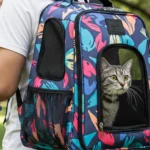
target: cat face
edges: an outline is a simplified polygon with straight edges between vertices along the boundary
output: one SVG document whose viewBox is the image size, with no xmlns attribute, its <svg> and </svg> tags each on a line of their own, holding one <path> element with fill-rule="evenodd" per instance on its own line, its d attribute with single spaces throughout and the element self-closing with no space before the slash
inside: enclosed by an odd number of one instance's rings
<svg viewBox="0 0 150 150">
<path fill-rule="evenodd" d="M 120 95 L 126 93 L 127 91 L 130 87 L 132 83 L 131 71 L 132 63 L 133 65 L 133 60 L 131 59 L 125 63 L 125 64 L 121 66 L 122 65 L 113 65 L 109 64 L 107 60 L 106 59 L 102 57 L 101 60 L 101 75 L 102 89 L 105 94 L 114 96 L 116 95 Z"/>
</svg>

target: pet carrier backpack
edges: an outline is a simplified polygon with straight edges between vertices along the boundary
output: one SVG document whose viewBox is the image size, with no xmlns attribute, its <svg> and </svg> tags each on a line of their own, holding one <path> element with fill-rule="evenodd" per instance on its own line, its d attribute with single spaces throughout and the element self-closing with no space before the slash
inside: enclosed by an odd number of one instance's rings
<svg viewBox="0 0 150 150">
<path fill-rule="evenodd" d="M 113 149 L 146 149 L 150 148 L 150 102 L 148 82 L 150 79 L 150 61 L 149 40 L 144 22 L 136 15 L 132 13 L 128 13 L 112 7 L 105 7 L 101 4 L 80 3 L 70 0 L 55 2 L 46 7 L 41 16 L 37 33 L 33 58 L 28 87 L 22 105 L 19 92 L 17 92 L 18 102 L 19 106 L 18 111 L 21 124 L 21 138 L 22 142 L 25 146 L 37 149 L 58 150 L 56 149 L 75 150 L 90 150 Z M 107 1 L 107 6 L 112 5 Z"/>
</svg>

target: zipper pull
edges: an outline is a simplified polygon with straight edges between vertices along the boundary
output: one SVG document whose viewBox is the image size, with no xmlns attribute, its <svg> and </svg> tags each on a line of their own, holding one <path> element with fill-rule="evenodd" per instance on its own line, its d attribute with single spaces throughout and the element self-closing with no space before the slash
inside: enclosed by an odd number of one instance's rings
<svg viewBox="0 0 150 150">
<path fill-rule="evenodd" d="M 104 137 L 104 133 L 103 126 L 103 122 L 100 122 L 99 124 L 100 132 L 102 133 L 102 137 Z"/>
</svg>

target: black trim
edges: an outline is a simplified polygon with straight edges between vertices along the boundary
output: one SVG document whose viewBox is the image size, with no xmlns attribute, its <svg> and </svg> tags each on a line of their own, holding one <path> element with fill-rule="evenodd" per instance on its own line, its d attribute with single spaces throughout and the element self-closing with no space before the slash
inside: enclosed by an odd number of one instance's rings
<svg viewBox="0 0 150 150">
<path fill-rule="evenodd" d="M 22 104 L 23 103 L 22 100 L 19 88 L 17 88 L 16 95 L 17 103 L 18 109 Z"/>
<path fill-rule="evenodd" d="M 108 0 L 99 0 L 103 5 L 105 7 L 112 7 L 112 3 Z M 67 6 L 65 7 L 67 7 L 73 4 L 74 2 L 74 0 L 65 0 L 67 1 L 63 0 L 62 2 L 66 2 L 70 4 Z M 86 3 L 88 3 L 88 1 L 86 0 L 83 1 Z M 62 5 L 60 5 L 64 7 L 66 6 Z M 95 0 L 94 2 L 96 2 Z"/>
<path fill-rule="evenodd" d="M 101 83 L 100 72 L 100 66 L 99 68 L 100 62 L 100 58 L 104 50 L 109 48 L 116 47 L 122 48 L 126 48 L 132 51 L 138 55 L 136 55 L 143 63 L 142 67 L 140 62 L 139 64 L 141 69 L 142 77 L 144 77 L 143 82 L 143 83 L 145 90 L 143 90 L 146 102 L 146 112 L 147 116 L 146 116 L 148 120 L 148 124 L 130 126 L 122 127 L 105 127 L 103 128 L 107 131 L 116 132 L 122 131 L 120 132 L 140 130 L 145 128 L 149 126 L 150 124 L 150 98 L 148 94 L 148 89 L 149 91 L 148 84 L 148 78 L 146 66 L 145 61 L 143 57 L 139 51 L 135 47 L 123 44 L 110 44 L 112 45 L 108 45 L 102 49 L 99 53 L 97 57 L 97 67 L 96 65 L 97 71 L 97 82 L 100 83 Z M 98 91 L 101 91 L 99 92 L 98 93 L 98 103 L 97 107 L 98 113 L 98 123 L 103 122 L 102 117 L 103 119 L 103 113 L 102 109 L 103 105 L 101 98 L 102 100 L 102 95 L 99 93 L 102 93 L 102 89 L 101 84 L 97 84 Z"/>
<path fill-rule="evenodd" d="M 22 104 L 22 100 L 19 88 L 17 88 L 16 95 L 17 107 L 19 108 Z M 8 110 L 8 105 L 10 101 L 10 99 L 8 99 L 6 107 L 5 117 L 3 123 L 4 124 L 5 124 L 7 120 L 6 117 Z"/>
<path fill-rule="evenodd" d="M 140 130 L 141 132 L 141 130 L 145 130 L 148 126 L 146 124 L 142 124 L 142 125 L 126 126 L 122 127 L 124 126 L 120 127 L 109 127 L 105 128 L 104 126 L 104 130 L 110 132 L 111 130 L 111 133 L 124 132 L 129 132 L 133 131 L 131 132 L 136 132 Z"/>
<path fill-rule="evenodd" d="M 6 118 L 8 110 L 8 106 L 10 99 L 8 99 L 6 107 L 5 116 L 3 123 L 4 125 L 6 123 L 7 119 Z"/>
<path fill-rule="evenodd" d="M 44 93 L 57 94 L 63 94 L 72 95 L 73 92 L 68 90 L 67 91 L 59 90 L 52 90 L 48 89 L 36 88 L 30 86 L 29 85 L 27 89 L 37 92 L 42 93 L 40 92 Z"/>
</svg>

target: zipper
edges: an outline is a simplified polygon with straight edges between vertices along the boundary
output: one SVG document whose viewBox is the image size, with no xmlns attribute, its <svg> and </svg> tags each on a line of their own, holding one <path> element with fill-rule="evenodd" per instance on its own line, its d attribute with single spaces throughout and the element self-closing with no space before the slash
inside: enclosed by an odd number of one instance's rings
<svg viewBox="0 0 150 150">
<path fill-rule="evenodd" d="M 92 12 L 93 13 L 100 13 L 107 14 L 124 15 L 129 14 L 129 12 L 126 12 L 118 11 L 118 9 L 111 9 L 107 8 L 103 7 L 105 8 L 96 9 L 86 10 L 78 14 L 75 20 L 75 47 L 77 51 L 76 50 L 77 56 L 77 69 L 78 81 L 77 81 L 79 86 L 78 87 L 78 103 L 79 101 L 78 109 L 79 115 L 78 119 L 79 127 L 78 138 L 79 136 L 80 143 L 83 149 L 85 150 L 87 149 L 84 143 L 84 141 L 81 135 L 82 135 L 82 66 L 81 68 L 82 64 L 81 59 L 80 44 L 79 31 L 79 27 L 80 17 L 85 14 L 88 13 Z M 101 119 L 99 119 L 98 122 L 99 122 L 98 127 L 102 134 L 103 137 L 104 135 L 104 127 L 103 123 Z M 101 116 L 102 116 L 102 112 L 101 114 L 98 110 L 98 115 Z M 150 119 L 148 116 L 148 124 L 150 124 Z M 119 132 L 122 130 L 114 130 L 114 132 Z M 148 114 L 150 114 L 149 108 L 148 110 Z M 98 103 L 98 106 L 100 106 L 100 103 Z M 130 129 L 133 131 L 134 129 Z M 145 26 L 144 22 L 143 25 Z M 112 129 L 111 132 L 113 132 Z M 105 129 L 107 130 L 106 127 Z M 135 129 L 136 130 L 137 132 L 137 129 Z"/>
<path fill-rule="evenodd" d="M 145 61 L 140 53 L 137 53 L 137 58 L 141 58 L 140 59 L 143 63 L 142 67 L 140 64 L 141 71 L 142 73 L 142 77 L 146 78 L 145 79 L 143 82 L 144 87 L 147 88 L 147 91 L 146 89 L 144 90 L 145 92 L 144 96 L 146 100 L 146 104 L 144 105 L 147 105 L 146 110 L 148 116 L 147 117 L 148 123 L 146 124 L 137 125 L 125 126 L 121 126 L 105 127 L 103 123 L 103 105 L 101 95 L 99 93 L 102 93 L 102 89 L 100 85 L 102 84 L 97 84 L 97 88 L 99 92 L 98 91 L 98 105 L 97 110 L 101 110 L 99 111 L 98 112 L 98 126 L 101 133 L 105 132 L 103 131 L 114 132 L 124 132 L 135 131 L 142 130 L 149 126 L 150 124 L 150 106 L 148 105 L 150 101 L 150 98 L 148 94 L 148 74 L 147 76 L 146 65 L 144 63 Z M 98 72 L 97 78 L 97 82 L 100 83 L 101 83 L 100 72 L 99 68 L 100 64 L 100 57 L 105 49 L 107 49 L 111 47 L 121 47 L 129 49 L 129 50 L 134 52 L 135 51 L 139 52 L 138 51 L 135 47 L 132 47 L 128 45 L 120 44 L 110 44 L 112 45 L 108 45 L 99 52 L 97 56 L 97 64 L 96 68 Z M 144 68 L 143 70 L 143 66 L 144 64 Z"/>
<path fill-rule="evenodd" d="M 104 137 L 104 129 L 103 122 L 100 122 L 99 125 L 99 129 L 102 137 Z"/>
</svg>

